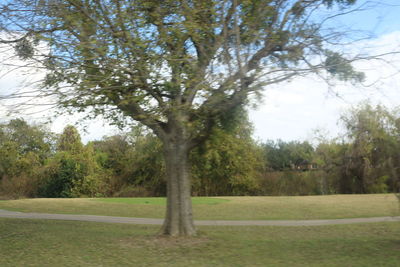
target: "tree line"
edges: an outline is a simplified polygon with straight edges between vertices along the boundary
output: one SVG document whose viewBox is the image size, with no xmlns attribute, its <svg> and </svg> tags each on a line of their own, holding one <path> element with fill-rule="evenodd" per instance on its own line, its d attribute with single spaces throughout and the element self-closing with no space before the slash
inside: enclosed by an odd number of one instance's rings
<svg viewBox="0 0 400 267">
<path fill-rule="evenodd" d="M 252 138 L 252 127 L 243 109 L 238 110 L 234 120 L 227 120 L 214 127 L 210 138 L 191 152 L 190 159 L 192 178 L 192 194 L 199 196 L 236 195 L 307 195 L 398 192 L 400 187 L 400 117 L 398 111 L 364 103 L 342 116 L 340 120 L 345 130 L 339 137 L 330 139 L 315 137 L 317 141 L 312 144 L 306 141 L 294 141 L 286 142 L 281 140 L 258 142 Z M 36 197 L 91 197 L 166 196 L 165 164 L 162 157 L 162 144 L 155 135 L 142 126 L 135 126 L 128 132 L 83 144 L 79 133 L 73 125 L 66 126 L 61 134 L 54 134 L 43 125 L 31 124 L 22 119 L 15 119 L 0 125 L 0 197 L 5 198 Z"/>
</svg>

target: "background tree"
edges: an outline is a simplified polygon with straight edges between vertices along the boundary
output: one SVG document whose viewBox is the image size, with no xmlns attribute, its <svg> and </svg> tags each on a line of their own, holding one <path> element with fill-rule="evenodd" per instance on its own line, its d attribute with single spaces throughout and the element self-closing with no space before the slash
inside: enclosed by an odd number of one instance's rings
<svg viewBox="0 0 400 267">
<path fill-rule="evenodd" d="M 125 196 L 125 194 L 116 194 L 116 192 L 120 192 L 122 188 L 126 186 L 129 179 L 129 171 L 126 170 L 132 167 L 128 165 L 131 147 L 131 143 L 130 143 L 126 134 L 122 134 L 106 137 L 101 140 L 89 142 L 93 145 L 93 147 L 96 153 L 96 160 L 101 167 L 105 170 L 109 171 L 113 177 L 108 183 L 108 189 L 106 194 L 107 196 L 114 195 L 121 196 Z"/>
<path fill-rule="evenodd" d="M 342 191 L 344 188 L 343 184 L 346 179 L 343 179 L 345 171 L 344 172 L 344 167 L 346 164 L 346 153 L 350 144 L 345 142 L 340 139 L 326 140 L 326 139 L 321 142 L 317 145 L 315 152 L 315 161 L 318 165 L 318 168 L 322 171 L 322 175 L 320 175 L 321 187 L 321 192 L 324 194 L 329 194 L 352 193 L 348 191 Z"/>
<path fill-rule="evenodd" d="M 47 158 L 53 154 L 54 146 L 54 136 L 46 128 L 39 125 L 29 125 L 24 119 L 14 119 L 7 123 L 0 125 L 0 194 L 13 198 L 22 197 L 33 197 L 37 196 L 37 187 L 40 176 L 41 168 L 45 163 Z"/>
<path fill-rule="evenodd" d="M 273 170 L 278 170 L 293 169 L 301 165 L 313 163 L 312 162 L 314 155 L 314 149 L 310 143 L 306 141 L 302 142 L 297 141 L 285 142 L 281 140 L 274 141 L 270 140 L 263 144 L 265 159 L 268 163 L 268 167 Z"/>
<path fill-rule="evenodd" d="M 243 107 L 240 106 L 223 115 L 213 128 L 208 139 L 192 151 L 191 157 L 193 180 L 193 193 L 197 195 L 215 196 L 222 195 L 244 195 L 255 194 L 258 189 L 258 182 L 265 166 L 262 156 L 262 151 L 257 144 L 252 138 L 253 129 L 246 112 Z"/>
<path fill-rule="evenodd" d="M 312 14 L 320 9 L 334 8 L 337 3 L 341 9 L 353 4 L 356 0 L 266 0 L 227 0 L 221 1 L 205 0 L 183 1 L 169 0 L 164 1 L 146 0 L 84 0 L 12 0 L 0 6 L 0 29 L 8 33 L 7 39 L 0 42 L 12 44 L 20 58 L 41 64 L 48 70 L 40 94 L 45 95 L 56 94 L 60 106 L 76 108 L 80 111 L 89 106 L 94 114 L 102 114 L 111 119 L 117 119 L 122 115 L 138 121 L 150 128 L 162 140 L 167 177 L 167 210 L 165 222 L 161 232 L 168 235 L 191 235 L 195 233 L 190 196 L 189 152 L 208 137 L 219 117 L 247 101 L 248 95 L 258 91 L 261 87 L 281 82 L 312 71 L 317 71 L 322 75 L 324 69 L 334 76 L 344 80 L 363 79 L 362 74 L 355 72 L 344 58 L 337 52 L 326 50 L 327 44 L 332 47 L 333 40 L 337 41 L 337 35 L 324 31 L 320 22 Z"/>
<path fill-rule="evenodd" d="M 58 139 L 57 146 L 57 150 L 60 151 L 67 151 L 73 154 L 77 154 L 81 153 L 83 149 L 83 145 L 81 141 L 81 138 L 79 133 L 75 127 L 71 125 L 67 125 L 64 129 L 63 132 Z"/>
<path fill-rule="evenodd" d="M 345 156 L 345 161 L 343 165 L 343 175 L 341 185 L 341 191 L 344 193 L 371 193 L 396 192 L 400 164 L 398 151 L 400 143 L 399 134 L 396 124 L 398 120 L 399 116 L 396 112 L 392 112 L 381 106 L 374 107 L 367 103 L 364 103 L 343 116 L 342 120 L 347 130 L 347 138 L 351 141 Z"/>
<path fill-rule="evenodd" d="M 65 127 L 63 132 L 59 137 L 57 144 L 57 153 L 47 161 L 42 174 L 43 176 L 38 193 L 41 197 L 81 197 L 83 196 L 92 197 L 101 195 L 106 189 L 103 188 L 103 184 L 107 177 L 108 173 L 103 170 L 96 160 L 95 152 L 92 145 L 83 146 L 80 136 L 76 128 L 70 125 Z"/>
</svg>

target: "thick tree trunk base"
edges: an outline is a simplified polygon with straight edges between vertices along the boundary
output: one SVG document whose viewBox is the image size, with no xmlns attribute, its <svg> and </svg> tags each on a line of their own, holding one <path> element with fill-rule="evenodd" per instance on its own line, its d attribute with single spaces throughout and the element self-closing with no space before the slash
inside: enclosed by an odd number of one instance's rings
<svg viewBox="0 0 400 267">
<path fill-rule="evenodd" d="M 167 183 L 167 207 L 165 220 L 160 232 L 163 236 L 192 236 L 196 235 L 196 230 L 193 221 L 191 195 L 190 168 L 188 160 L 189 156 L 189 149 L 188 145 L 177 138 L 177 142 L 164 143 L 164 153 L 166 165 Z"/>
<path fill-rule="evenodd" d="M 176 237 L 187 237 L 196 236 L 197 232 L 193 224 L 189 222 L 185 223 L 178 223 L 178 225 L 165 221 L 159 233 L 159 235 L 165 236 Z"/>
</svg>

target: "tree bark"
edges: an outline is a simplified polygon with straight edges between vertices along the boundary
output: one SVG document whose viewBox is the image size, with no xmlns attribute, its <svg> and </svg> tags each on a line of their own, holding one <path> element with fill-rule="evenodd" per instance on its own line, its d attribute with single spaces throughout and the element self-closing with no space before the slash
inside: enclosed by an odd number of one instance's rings
<svg viewBox="0 0 400 267">
<path fill-rule="evenodd" d="M 192 212 L 191 191 L 190 170 L 189 157 L 190 147 L 188 142 L 176 135 L 175 138 L 168 139 L 168 141 L 164 141 L 164 156 L 166 165 L 167 185 L 167 206 L 165 219 L 161 230 L 161 234 L 171 236 L 191 236 L 197 234 L 194 226 Z"/>
</svg>

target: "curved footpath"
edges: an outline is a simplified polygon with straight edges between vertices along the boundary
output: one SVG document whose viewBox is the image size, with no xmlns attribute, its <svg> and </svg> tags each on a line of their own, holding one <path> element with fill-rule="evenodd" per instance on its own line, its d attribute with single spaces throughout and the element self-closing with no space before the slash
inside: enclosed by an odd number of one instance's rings
<svg viewBox="0 0 400 267">
<path fill-rule="evenodd" d="M 392 217 L 383 217 L 361 218 L 336 219 L 322 220 L 246 220 L 242 221 L 220 220 L 199 220 L 195 221 L 195 225 L 200 225 L 215 226 L 219 225 L 232 226 L 308 226 L 329 225 L 348 224 L 363 223 L 386 222 L 400 222 L 400 216 L 396 216 Z M 28 213 L 8 211 L 0 209 L 0 217 L 5 218 L 37 219 L 63 220 L 80 221 L 85 221 L 109 223 L 141 224 L 160 225 L 163 223 L 163 219 L 141 218 L 119 217 L 88 215 L 53 214 L 41 213 Z"/>
</svg>

